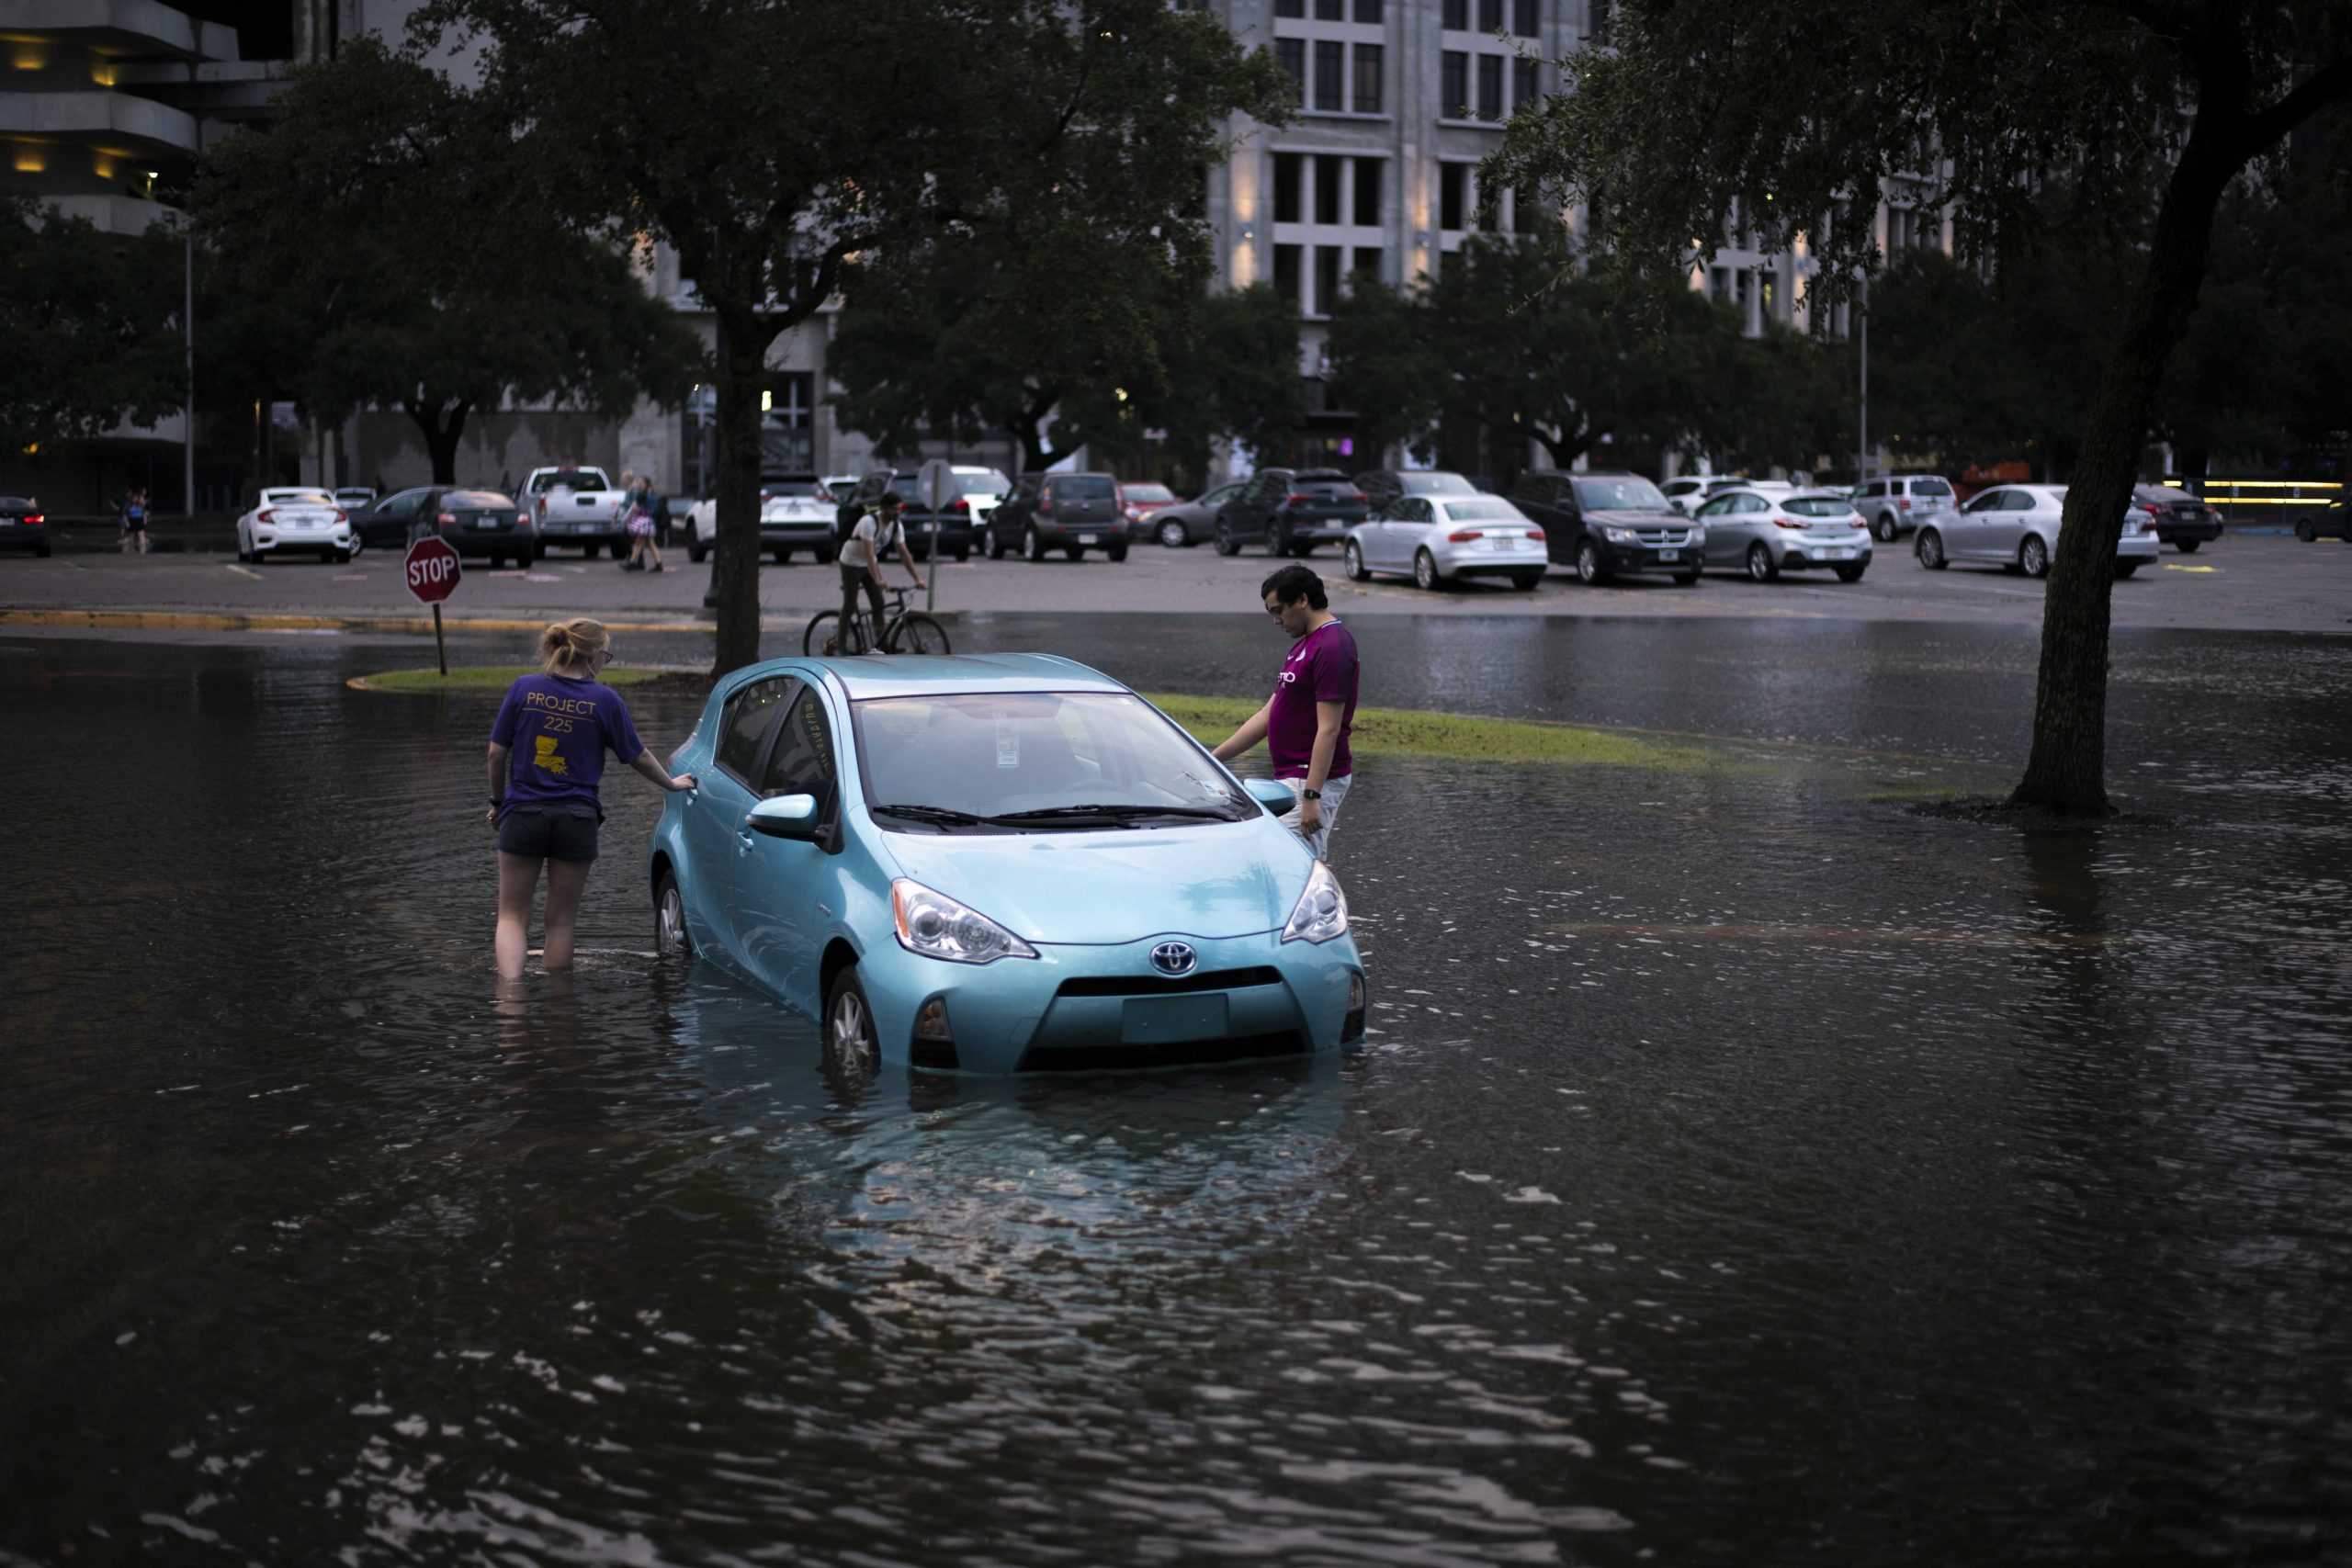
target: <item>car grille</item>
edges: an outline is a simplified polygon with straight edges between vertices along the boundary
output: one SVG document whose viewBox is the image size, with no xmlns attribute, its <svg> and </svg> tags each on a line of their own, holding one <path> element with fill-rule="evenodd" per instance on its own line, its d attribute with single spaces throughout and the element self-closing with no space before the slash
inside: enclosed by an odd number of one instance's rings
<svg viewBox="0 0 2352 1568">
<path fill-rule="evenodd" d="M 1646 547 L 1679 547 L 1689 543 L 1690 531 L 1688 527 L 1645 527 L 1636 530 L 1639 542 Z"/>
<path fill-rule="evenodd" d="M 1119 1070 L 1143 1067 L 1211 1065 L 1305 1054 L 1309 1046 L 1297 1031 L 1282 1031 L 1269 1033 L 1155 1045 L 1109 1044 L 1028 1049 L 1016 1066 L 1016 1072 L 1078 1072 Z"/>
<path fill-rule="evenodd" d="M 1281 984 L 1280 973 L 1270 965 L 1200 972 L 1179 977 L 1147 975 L 1078 977 L 1064 981 L 1057 990 L 1057 997 L 1115 997 L 1172 995 Z"/>
</svg>

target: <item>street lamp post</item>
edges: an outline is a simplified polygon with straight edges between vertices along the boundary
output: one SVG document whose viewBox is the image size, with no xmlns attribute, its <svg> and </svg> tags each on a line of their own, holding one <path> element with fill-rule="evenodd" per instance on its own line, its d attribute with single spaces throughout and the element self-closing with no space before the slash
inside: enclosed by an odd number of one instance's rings
<svg viewBox="0 0 2352 1568">
<path fill-rule="evenodd" d="M 1866 269 L 1861 279 L 1858 327 L 1860 367 L 1860 418 L 1857 481 L 1858 486 L 1868 479 L 1869 440 L 1868 398 L 1868 296 L 1869 276 Z"/>
</svg>

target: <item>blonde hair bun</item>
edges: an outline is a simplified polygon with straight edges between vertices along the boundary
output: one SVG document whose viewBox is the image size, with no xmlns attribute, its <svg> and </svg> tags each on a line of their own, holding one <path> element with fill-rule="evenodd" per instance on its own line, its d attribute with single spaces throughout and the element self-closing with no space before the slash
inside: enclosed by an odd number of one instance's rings
<svg viewBox="0 0 2352 1568">
<path fill-rule="evenodd" d="M 543 670 L 550 674 L 589 670 L 609 644 L 609 633 L 603 624 L 589 617 L 576 617 L 547 626 L 538 642 L 543 658 Z"/>
</svg>

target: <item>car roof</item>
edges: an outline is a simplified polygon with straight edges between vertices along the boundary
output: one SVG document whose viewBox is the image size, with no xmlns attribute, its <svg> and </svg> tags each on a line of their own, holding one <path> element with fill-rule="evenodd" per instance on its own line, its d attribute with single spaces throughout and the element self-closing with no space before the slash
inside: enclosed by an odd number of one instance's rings
<svg viewBox="0 0 2352 1568">
<path fill-rule="evenodd" d="M 1004 693 L 1048 690 L 1123 693 L 1128 688 L 1099 671 L 1063 656 L 1034 653 L 1003 653 L 983 655 L 895 656 L 777 660 L 745 669 L 729 690 L 747 680 L 777 673 L 803 674 L 813 668 L 829 673 L 851 700 L 931 694 Z"/>
</svg>

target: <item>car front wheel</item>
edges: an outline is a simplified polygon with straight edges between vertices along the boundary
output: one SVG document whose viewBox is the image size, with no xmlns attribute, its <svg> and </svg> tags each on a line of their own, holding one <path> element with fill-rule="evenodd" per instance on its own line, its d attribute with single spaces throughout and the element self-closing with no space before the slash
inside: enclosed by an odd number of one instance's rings
<svg viewBox="0 0 2352 1568">
<path fill-rule="evenodd" d="M 2300 541 L 2307 543 L 2315 542 L 2317 537 L 2317 531 L 2313 524 L 2308 520 L 2301 520 L 2295 525 L 2295 535 Z"/>
<path fill-rule="evenodd" d="M 2020 546 L 2018 566 L 2029 578 L 2041 579 L 2047 575 L 2050 564 L 2047 547 L 2039 536 L 2029 535 Z"/>
<path fill-rule="evenodd" d="M 1045 559 L 1046 549 L 1042 536 L 1033 525 L 1024 528 L 1023 551 L 1024 558 L 1033 563 Z"/>
<path fill-rule="evenodd" d="M 1369 580 L 1371 574 L 1364 565 L 1360 548 L 1353 539 L 1347 541 L 1343 550 L 1343 564 L 1347 577 L 1351 581 L 1362 582 Z"/>
<path fill-rule="evenodd" d="M 2117 561 L 2113 567 L 2113 576 L 2116 581 L 2129 580 L 2137 570 L 2141 563 L 2136 561 Z"/>
<path fill-rule="evenodd" d="M 693 950 L 684 915 L 682 892 L 673 871 L 665 867 L 658 879 L 655 892 L 656 951 L 659 957 L 691 957 Z"/>
<path fill-rule="evenodd" d="M 1193 543 L 1188 530 L 1181 521 L 1170 520 L 1162 522 L 1157 529 L 1159 540 L 1163 547 L 1187 547 Z"/>
<path fill-rule="evenodd" d="M 872 1081 L 880 1069 L 878 1037 L 870 1007 L 854 964 L 836 976 L 828 993 L 825 1010 L 824 1063 L 828 1074 L 842 1088 L 860 1089 Z"/>
<path fill-rule="evenodd" d="M 1770 582 L 1777 581 L 1781 573 L 1779 565 L 1773 558 L 1768 547 L 1760 542 L 1751 545 L 1746 558 L 1747 570 L 1751 580 L 1759 582 Z"/>
<path fill-rule="evenodd" d="M 1596 585 L 1604 581 L 1607 572 L 1597 547 L 1589 539 L 1579 543 L 1575 558 L 1576 572 L 1580 581 L 1587 585 Z"/>
<path fill-rule="evenodd" d="M 1948 563 L 1939 533 L 1931 528 L 1921 531 L 1915 547 L 1915 553 L 1920 565 L 1928 570 L 1943 570 Z"/>
<path fill-rule="evenodd" d="M 1884 543 L 1893 543 L 1897 537 L 1898 532 L 1894 517 L 1883 513 L 1876 521 L 1872 532 L 1877 539 Z"/>
<path fill-rule="evenodd" d="M 1238 555 L 1240 547 L 1227 525 L 1220 522 L 1216 526 L 1215 534 L 1215 549 L 1220 557 L 1230 557 Z"/>
</svg>

